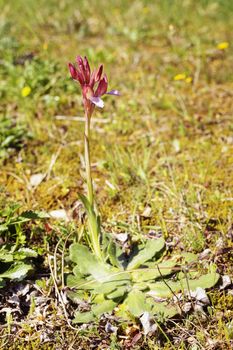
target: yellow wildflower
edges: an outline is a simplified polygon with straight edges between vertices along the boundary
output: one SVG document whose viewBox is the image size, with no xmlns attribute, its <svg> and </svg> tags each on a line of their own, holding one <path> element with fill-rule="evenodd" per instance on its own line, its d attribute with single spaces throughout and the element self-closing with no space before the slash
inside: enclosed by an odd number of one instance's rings
<svg viewBox="0 0 233 350">
<path fill-rule="evenodd" d="M 143 9 L 143 13 L 147 14 L 147 13 L 151 12 L 150 11 L 149 7 L 144 7 Z"/>
<path fill-rule="evenodd" d="M 191 78 L 193 77 L 189 76 L 185 79 L 186 83 L 191 83 L 193 79 Z"/>
<path fill-rule="evenodd" d="M 229 47 L 229 43 L 227 42 L 222 42 L 217 45 L 217 49 L 221 50 L 225 50 Z"/>
<path fill-rule="evenodd" d="M 186 78 L 186 74 L 184 73 L 179 74 L 175 75 L 173 79 L 176 81 L 185 80 Z"/>
<path fill-rule="evenodd" d="M 43 43 L 42 47 L 44 51 L 45 49 L 45 52 L 48 48 L 48 43 L 46 41 L 45 43 Z"/>
<path fill-rule="evenodd" d="M 31 93 L 31 89 L 30 86 L 26 86 L 22 88 L 21 93 L 22 97 L 26 97 Z"/>
</svg>

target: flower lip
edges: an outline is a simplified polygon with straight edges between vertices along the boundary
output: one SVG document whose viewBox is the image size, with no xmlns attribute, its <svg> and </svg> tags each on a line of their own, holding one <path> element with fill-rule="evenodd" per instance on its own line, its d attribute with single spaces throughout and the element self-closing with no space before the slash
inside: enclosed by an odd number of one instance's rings
<svg viewBox="0 0 233 350">
<path fill-rule="evenodd" d="M 114 89 L 108 92 L 106 92 L 106 94 L 118 96 L 121 96 L 120 92 L 117 90 Z"/>
<path fill-rule="evenodd" d="M 95 104 L 97 107 L 102 108 L 104 107 L 104 103 L 102 99 L 100 97 L 96 96 L 93 96 L 89 98 L 91 102 Z"/>
</svg>

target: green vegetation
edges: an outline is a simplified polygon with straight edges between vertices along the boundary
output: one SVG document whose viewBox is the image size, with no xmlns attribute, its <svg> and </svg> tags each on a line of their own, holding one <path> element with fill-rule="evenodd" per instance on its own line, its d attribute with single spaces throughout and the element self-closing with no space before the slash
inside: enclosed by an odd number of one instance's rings
<svg viewBox="0 0 233 350">
<path fill-rule="evenodd" d="M 232 190 L 233 141 L 232 136 L 233 45 L 232 40 L 233 24 L 232 20 L 233 4 L 231 0 L 180 0 L 142 1 L 27 0 L 0 1 L 0 52 L 1 56 L 0 75 L 0 210 L 0 286 L 7 282 L 7 288 L 0 288 L 0 302 L 5 311 L 0 313 L 1 349 L 91 349 L 128 349 L 232 349 L 232 323 L 233 315 L 232 290 L 221 288 L 221 277 L 216 287 L 210 289 L 205 285 L 211 304 L 204 306 L 204 314 L 191 304 L 192 311 L 166 320 L 163 311 L 154 310 L 153 314 L 159 314 L 148 335 L 143 334 L 145 327 L 139 319 L 144 298 L 139 289 L 109 317 L 96 320 L 102 312 L 112 310 L 115 304 L 134 283 L 150 283 L 150 276 L 143 280 L 141 273 L 137 274 L 142 265 L 153 268 L 151 264 L 177 261 L 177 266 L 172 264 L 173 290 L 180 291 L 184 285 L 191 291 L 187 278 L 193 280 L 207 274 L 233 277 Z M 120 286 L 122 294 L 109 297 L 115 288 L 99 295 L 87 290 L 66 292 L 65 283 L 75 277 L 81 280 L 80 262 L 69 258 L 69 247 L 78 247 L 74 240 L 83 241 L 80 229 L 84 214 L 78 194 L 87 192 L 84 184 L 83 137 L 84 125 L 82 99 L 79 87 L 70 78 L 67 64 L 78 54 L 87 56 L 92 67 L 102 63 L 109 78 L 110 89 L 118 88 L 123 96 L 116 99 L 107 97 L 103 111 L 96 111 L 93 116 L 91 141 L 93 181 L 106 247 L 123 233 L 124 239 L 112 251 L 123 249 L 126 255 L 142 251 L 147 239 L 154 237 L 156 242 L 162 235 L 167 244 L 166 250 L 158 256 L 153 254 L 133 267 L 136 271 Z M 16 300 L 12 293 L 21 279 L 27 272 L 32 295 L 29 300 L 19 291 L 21 314 L 7 300 Z M 70 323 L 77 310 L 77 305 L 65 305 L 69 294 L 78 302 L 78 317 L 87 311 L 95 321 L 86 327 Z M 11 285 L 2 274 L 16 265 L 23 264 L 28 268 Z M 109 250 L 108 264 L 118 270 L 116 256 Z M 186 258 L 191 265 L 187 277 L 182 268 Z M 92 281 L 91 270 L 83 276 Z M 154 285 L 159 283 L 165 278 L 160 275 Z M 164 294 L 172 292 L 163 285 Z M 52 214 L 50 220 L 41 212 Z M 60 215 L 64 220 L 53 219 Z"/>
<path fill-rule="evenodd" d="M 71 299 L 86 299 L 88 290 L 91 296 L 92 306 L 90 311 L 82 312 L 76 312 L 75 316 L 74 323 L 87 323 L 93 321 L 106 312 L 112 311 L 117 307 L 125 309 L 124 319 L 132 319 L 132 316 L 139 317 L 148 312 L 148 317 L 161 317 L 165 320 L 178 314 L 182 313 L 182 309 L 170 304 L 165 300 L 172 297 L 179 292 L 195 291 L 197 287 L 206 288 L 211 288 L 219 281 L 219 274 L 214 270 L 209 273 L 199 276 L 197 272 L 187 274 L 188 267 L 187 262 L 193 265 L 197 260 L 197 256 L 193 255 L 191 259 L 185 259 L 185 256 L 176 256 L 169 260 L 161 261 L 161 253 L 165 247 L 165 243 L 163 238 L 152 240 L 147 240 L 145 247 L 137 247 L 138 252 L 129 258 L 128 264 L 119 246 L 118 248 L 111 239 L 107 241 L 106 250 L 102 246 L 102 250 L 109 258 L 110 263 L 103 263 L 83 245 L 75 243 L 70 246 L 70 258 L 76 265 L 73 270 L 73 275 L 69 275 L 67 281 L 67 286 L 78 291 L 76 292 L 72 291 L 69 295 Z M 164 298 L 164 301 L 158 303 L 154 298 Z"/>
</svg>

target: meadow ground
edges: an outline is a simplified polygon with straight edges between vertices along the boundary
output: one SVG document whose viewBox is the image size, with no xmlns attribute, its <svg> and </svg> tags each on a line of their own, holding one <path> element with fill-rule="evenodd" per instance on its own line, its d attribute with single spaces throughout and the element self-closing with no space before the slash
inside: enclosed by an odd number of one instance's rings
<svg viewBox="0 0 233 350">
<path fill-rule="evenodd" d="M 118 88 L 122 94 L 119 98 L 106 97 L 104 110 L 95 113 L 92 125 L 92 166 L 95 189 L 104 229 L 110 232 L 128 233 L 133 241 L 138 241 L 145 235 L 162 233 L 172 250 L 199 254 L 204 251 L 209 260 L 215 263 L 221 275 L 233 277 L 232 261 L 233 241 L 232 213 L 233 127 L 232 119 L 233 101 L 233 41 L 233 2 L 229 0 L 132 1 L 38 0 L 0 0 L 0 49 L 1 55 L 0 84 L 0 204 L 2 209 L 12 208 L 12 203 L 20 204 L 19 213 L 25 210 L 42 210 L 47 212 L 64 209 L 69 217 L 68 222 L 52 220 L 46 224 L 36 221 L 20 228 L 8 239 L 35 249 L 40 255 L 34 278 L 40 278 L 40 287 L 46 317 L 33 316 L 33 305 L 15 319 L 13 312 L 1 311 L 1 349 L 128 349 L 231 349 L 233 336 L 233 296 L 231 288 L 221 290 L 217 287 L 208 292 L 211 304 L 204 317 L 195 313 L 162 324 L 162 329 L 150 336 L 144 336 L 140 331 L 140 324 L 117 323 L 117 332 L 107 332 L 104 322 L 73 330 L 68 325 L 54 293 L 53 281 L 49 277 L 48 254 L 53 255 L 56 244 L 60 239 L 63 246 L 68 234 L 75 234 L 79 215 L 77 192 L 83 190 L 83 113 L 80 89 L 70 78 L 67 65 L 78 54 L 87 55 L 92 66 L 103 63 L 109 78 L 110 89 Z M 63 248 L 59 248 L 57 254 L 59 261 Z M 5 243 L 6 234 L 0 240 Z"/>
</svg>

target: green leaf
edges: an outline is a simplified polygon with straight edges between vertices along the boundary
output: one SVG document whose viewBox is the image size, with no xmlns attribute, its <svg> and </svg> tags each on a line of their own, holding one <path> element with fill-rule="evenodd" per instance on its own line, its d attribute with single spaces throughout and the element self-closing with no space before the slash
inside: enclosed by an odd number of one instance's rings
<svg viewBox="0 0 233 350">
<path fill-rule="evenodd" d="M 99 286 L 99 283 L 92 279 L 89 279 L 79 278 L 76 276 L 71 274 L 67 276 L 67 279 L 66 283 L 69 288 L 73 288 L 85 290 L 93 290 L 96 285 L 97 282 Z"/>
<path fill-rule="evenodd" d="M 129 286 L 118 286 L 118 287 L 106 296 L 109 299 L 117 299 L 123 297 L 125 295 L 129 288 Z"/>
<path fill-rule="evenodd" d="M 148 284 L 148 286 L 151 292 L 154 292 L 153 293 L 149 294 L 159 298 L 168 298 L 173 296 L 173 293 L 179 292 L 182 288 L 180 284 L 180 282 L 175 282 L 167 280 L 166 279 L 166 283 L 163 281 Z"/>
<path fill-rule="evenodd" d="M 115 316 L 121 319 L 122 320 L 126 321 L 127 320 L 132 320 L 131 314 L 129 313 L 127 305 L 124 303 L 118 305 L 114 312 Z"/>
<path fill-rule="evenodd" d="M 144 293 L 138 290 L 132 290 L 128 295 L 124 302 L 125 305 L 127 305 L 128 309 L 133 316 L 138 317 L 141 315 L 146 311 L 150 311 L 150 305 L 146 303 L 146 297 Z"/>
<path fill-rule="evenodd" d="M 99 246 L 99 240 L 101 231 L 100 226 L 100 218 L 97 216 L 93 207 L 90 203 L 86 196 L 85 196 L 80 193 L 78 195 L 84 206 L 87 214 L 88 222 L 88 227 L 90 239 L 91 247 L 98 257 L 101 254 Z"/>
<path fill-rule="evenodd" d="M 20 215 L 16 217 L 10 219 L 10 221 L 6 224 L 11 225 L 21 224 L 32 220 L 39 220 L 51 218 L 50 217 L 47 213 L 34 211 L 25 211 Z"/>
<path fill-rule="evenodd" d="M 104 302 L 106 300 L 104 294 L 98 293 L 98 294 L 93 297 L 95 298 L 92 298 L 92 304 L 100 304 Z"/>
<path fill-rule="evenodd" d="M 97 216 L 87 197 L 80 193 L 78 193 L 78 195 L 83 204 L 87 214 L 90 225 L 89 229 L 93 230 L 93 234 L 94 234 L 98 235 L 100 232 L 100 224 Z"/>
<path fill-rule="evenodd" d="M 148 282 L 147 280 L 146 282 L 142 282 L 136 283 L 134 281 L 134 285 L 137 290 L 144 291 L 149 289 Z"/>
<path fill-rule="evenodd" d="M 150 268 L 146 269 L 139 270 L 132 273 L 132 277 L 133 281 L 138 282 L 142 282 L 152 280 L 154 280 L 161 277 L 162 274 L 162 276 L 166 276 L 172 273 L 173 269 L 176 265 L 177 264 L 176 260 L 170 260 L 157 264 L 150 264 Z M 154 266 L 154 268 L 151 267 Z"/>
<path fill-rule="evenodd" d="M 147 241 L 144 248 L 139 251 L 137 255 L 132 258 L 127 267 L 128 270 L 137 268 L 144 263 L 149 260 L 153 258 L 155 255 L 163 250 L 165 245 L 165 242 L 163 238 L 158 238 L 160 239 L 152 240 L 147 240 Z"/>
<path fill-rule="evenodd" d="M 93 305 L 91 310 L 87 312 L 77 312 L 75 313 L 75 317 L 73 321 L 73 323 L 88 323 L 93 321 L 98 317 L 105 313 L 110 312 L 112 312 L 115 307 L 117 304 L 114 302 L 110 300 L 105 300 L 100 303 L 101 304 Z"/>
<path fill-rule="evenodd" d="M 117 304 L 111 300 L 106 300 L 101 303 L 97 305 L 93 305 L 92 307 L 92 311 L 95 316 L 101 316 L 103 314 L 108 312 L 112 312 L 114 308 L 115 308 Z"/>
<path fill-rule="evenodd" d="M 184 261 L 185 262 L 189 263 L 193 262 L 198 261 L 198 256 L 196 254 L 189 252 L 182 252 L 184 253 L 180 254 L 180 256 Z"/>
<path fill-rule="evenodd" d="M 115 290 L 119 290 L 117 289 L 123 285 L 124 285 L 129 281 L 122 280 L 124 281 L 119 280 L 121 281 L 112 281 L 101 283 L 98 285 L 97 286 L 95 282 L 95 285 L 94 292 L 98 294 L 99 293 L 107 294 L 113 292 Z"/>
<path fill-rule="evenodd" d="M 3 273 L 0 274 L 0 278 L 6 278 L 14 280 L 21 280 L 26 276 L 29 271 L 33 269 L 32 266 L 32 265 L 24 263 L 17 263 L 13 265 L 8 269 L 8 270 Z"/>
<path fill-rule="evenodd" d="M 198 287 L 205 289 L 213 288 L 218 281 L 220 277 L 220 276 L 218 273 L 214 272 L 200 276 L 198 279 L 194 280 L 188 280 L 188 286 L 187 284 L 187 280 L 185 279 L 184 279 L 181 281 L 183 288 L 188 289 L 188 288 L 193 291 Z"/>
<path fill-rule="evenodd" d="M 80 193 L 78 193 L 78 195 L 83 204 L 86 211 L 87 212 L 89 213 L 94 212 L 93 208 L 90 203 L 87 197 L 84 195 Z"/>
<path fill-rule="evenodd" d="M 5 217 L 9 219 L 9 218 L 13 217 L 14 213 L 19 209 L 21 205 L 17 203 L 14 203 L 9 206 L 5 207 L 4 209 L 0 210 L 0 215 L 1 217 Z"/>
<path fill-rule="evenodd" d="M 96 256 L 90 252 L 88 248 L 78 243 L 75 243 L 70 246 L 70 256 L 71 260 L 77 264 L 77 268 L 78 268 L 81 274 L 88 275 L 92 275 L 96 280 L 101 282 L 102 281 L 104 282 L 105 279 L 109 277 L 110 273 L 110 267 L 98 260 Z"/>
<path fill-rule="evenodd" d="M 117 248 L 115 242 L 114 243 L 112 239 L 111 239 L 108 246 L 107 251 L 109 258 L 110 261 L 113 266 L 120 268 L 122 267 L 117 257 Z"/>
<path fill-rule="evenodd" d="M 174 292 L 175 293 L 180 292 L 180 291 L 189 290 L 193 291 L 198 287 L 200 287 L 204 289 L 213 287 L 218 281 L 220 276 L 217 273 L 213 272 L 214 273 L 209 273 L 199 277 L 200 278 L 192 279 L 188 279 L 188 284 L 186 278 L 176 281 L 171 281 L 167 280 L 153 283 L 149 283 L 148 285 L 150 289 L 153 293 L 153 296 L 164 298 L 172 297 Z"/>
<path fill-rule="evenodd" d="M 179 314 L 179 309 L 175 306 L 171 306 L 166 303 L 163 302 L 159 303 L 155 303 L 155 301 L 152 307 L 151 314 L 158 316 L 158 315 L 163 317 L 164 319 L 171 318 Z"/>
<path fill-rule="evenodd" d="M 50 218 L 50 215 L 49 214 L 45 212 L 36 211 L 28 210 L 30 211 L 26 211 L 22 213 L 21 214 L 18 218 L 26 219 L 31 220 L 46 219 Z"/>
<path fill-rule="evenodd" d="M 80 279 L 84 278 L 83 277 L 83 275 L 80 271 L 78 266 L 76 266 L 73 268 L 73 272 L 76 277 Z"/>
<path fill-rule="evenodd" d="M 131 277 L 126 273 L 119 273 L 118 274 L 119 270 L 114 269 L 109 265 L 99 260 L 95 255 L 90 252 L 88 248 L 78 243 L 75 243 L 70 246 L 70 259 L 77 264 L 77 267 L 82 274 L 87 275 L 91 275 L 96 281 L 104 283 L 105 282 L 112 281 L 127 280 Z"/>
<path fill-rule="evenodd" d="M 74 303 L 79 304 L 82 302 L 84 301 L 82 300 L 86 300 L 88 299 L 87 292 L 86 295 L 84 291 L 68 291 L 67 294 L 68 298 L 74 302 Z"/>
<path fill-rule="evenodd" d="M 70 247 L 69 249 L 70 253 L 70 260 L 78 265 L 75 267 L 75 271 L 79 270 L 80 273 L 86 275 L 90 274 L 90 268 L 88 264 L 87 265 L 88 261 L 90 262 L 90 266 L 98 262 L 97 259 L 90 251 L 87 247 L 82 245 L 78 243 L 73 243 Z"/>
<path fill-rule="evenodd" d="M 9 250 L 2 247 L 0 251 L 0 261 L 5 262 L 13 262 L 14 260 L 13 252 L 12 254 Z"/>
<path fill-rule="evenodd" d="M 3 288 L 5 285 L 5 281 L 4 280 L 0 278 L 0 288 Z"/>
<path fill-rule="evenodd" d="M 23 260 L 27 258 L 37 258 L 38 254 L 33 250 L 29 248 L 22 248 L 18 249 L 15 253 L 14 251 L 14 259 L 21 260 Z"/>
<path fill-rule="evenodd" d="M 95 320 L 96 318 L 96 317 L 93 313 L 92 311 L 87 311 L 89 312 L 77 312 L 75 313 L 75 317 L 73 321 L 71 321 L 75 324 L 78 324 L 89 323 Z"/>
<path fill-rule="evenodd" d="M 9 228 L 7 224 L 5 223 L 1 224 L 0 225 L 0 232 L 4 232 L 8 230 Z"/>
<path fill-rule="evenodd" d="M 36 258 L 38 255 L 35 251 L 29 248 L 21 248 L 17 250 L 14 251 L 15 247 L 15 245 L 4 245 L 0 250 L 0 261 L 5 262 L 13 262 L 16 260 L 24 260 L 27 258 Z"/>
</svg>

